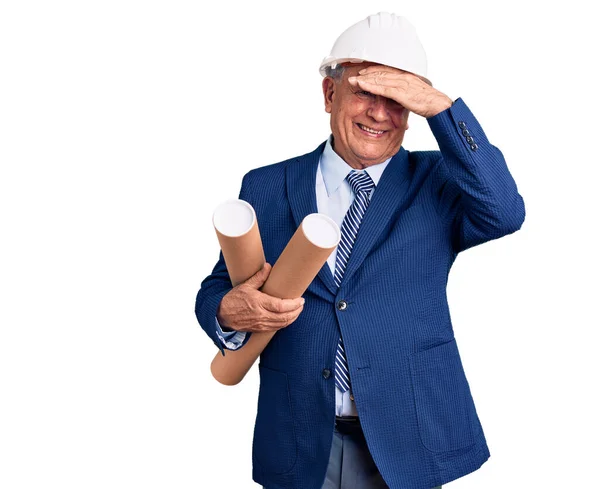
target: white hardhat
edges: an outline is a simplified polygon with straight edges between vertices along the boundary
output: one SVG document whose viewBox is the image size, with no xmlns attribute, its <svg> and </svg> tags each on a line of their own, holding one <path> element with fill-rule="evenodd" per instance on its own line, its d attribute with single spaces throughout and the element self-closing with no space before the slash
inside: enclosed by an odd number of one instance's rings
<svg viewBox="0 0 600 489">
<path fill-rule="evenodd" d="M 417 36 L 415 29 L 406 18 L 385 12 L 381 12 L 365 19 L 351 26 L 340 35 L 334 44 L 330 54 L 321 62 L 320 73 L 326 77 L 325 69 L 329 66 L 334 68 L 339 64 L 350 62 L 358 63 L 368 61 L 396 68 L 410 72 L 423 78 L 431 85 L 427 77 L 427 62 L 425 52 Z"/>
</svg>

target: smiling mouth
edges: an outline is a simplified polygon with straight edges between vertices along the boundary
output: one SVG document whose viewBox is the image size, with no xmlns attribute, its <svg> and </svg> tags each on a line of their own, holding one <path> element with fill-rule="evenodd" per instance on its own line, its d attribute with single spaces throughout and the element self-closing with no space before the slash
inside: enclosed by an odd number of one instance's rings
<svg viewBox="0 0 600 489">
<path fill-rule="evenodd" d="M 358 123 L 355 124 L 359 127 L 362 131 L 370 135 L 376 136 L 380 136 L 384 134 L 386 131 L 382 130 L 376 130 L 362 124 Z"/>
</svg>

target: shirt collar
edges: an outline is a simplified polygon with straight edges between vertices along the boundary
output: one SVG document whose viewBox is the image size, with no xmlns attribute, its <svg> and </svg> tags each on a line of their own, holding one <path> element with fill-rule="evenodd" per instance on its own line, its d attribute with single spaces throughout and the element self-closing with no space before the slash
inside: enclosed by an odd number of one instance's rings
<svg viewBox="0 0 600 489">
<path fill-rule="evenodd" d="M 336 192 L 339 187 L 353 168 L 346 163 L 334 150 L 332 144 L 333 136 L 331 135 L 328 139 L 320 160 L 320 167 L 327 192 L 329 197 Z M 356 170 L 368 172 L 376 187 L 380 179 L 391 158 L 381 163 L 370 166 L 364 170 Z"/>
</svg>

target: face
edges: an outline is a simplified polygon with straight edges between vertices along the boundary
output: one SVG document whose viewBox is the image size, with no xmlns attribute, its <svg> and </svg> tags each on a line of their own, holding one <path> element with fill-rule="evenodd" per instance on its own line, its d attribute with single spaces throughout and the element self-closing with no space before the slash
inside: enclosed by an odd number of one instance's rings
<svg viewBox="0 0 600 489">
<path fill-rule="evenodd" d="M 349 84 L 348 77 L 357 75 L 360 70 L 375 63 L 363 63 L 359 64 L 347 64 L 341 80 L 337 82 L 332 77 L 327 77 L 322 81 L 326 112 L 331 114 L 330 124 L 334 140 L 334 151 L 353 168 L 360 169 L 380 163 L 391 157 L 399 151 L 408 125 L 408 110 L 393 100 L 366 92 Z"/>
</svg>

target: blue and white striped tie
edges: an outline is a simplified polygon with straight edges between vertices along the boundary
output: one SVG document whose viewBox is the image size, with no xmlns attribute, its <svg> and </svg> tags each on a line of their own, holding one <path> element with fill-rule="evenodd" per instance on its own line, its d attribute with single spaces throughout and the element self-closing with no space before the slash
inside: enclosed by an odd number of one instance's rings
<svg viewBox="0 0 600 489">
<path fill-rule="evenodd" d="M 370 201 L 369 196 L 371 191 L 374 187 L 374 183 L 370 177 L 366 172 L 359 172 L 352 170 L 347 178 L 355 195 L 354 200 L 344 218 L 341 229 L 341 240 L 338 246 L 337 251 L 334 278 L 335 283 L 339 287 L 341 283 L 362 219 Z M 335 384 L 342 392 L 346 392 L 350 386 L 349 370 L 341 336 L 340 337 L 336 354 L 335 369 Z"/>
</svg>

